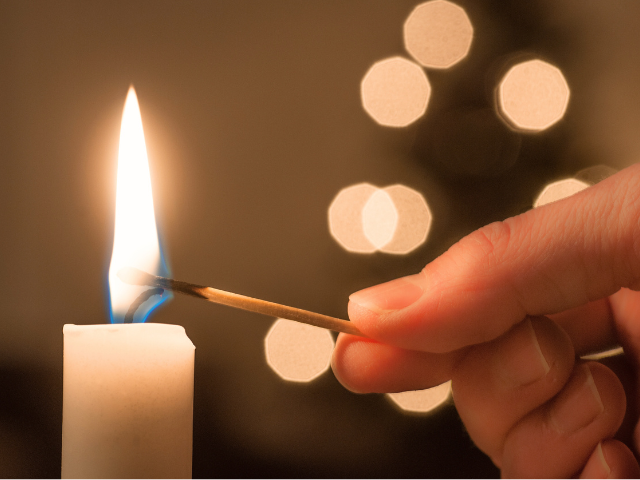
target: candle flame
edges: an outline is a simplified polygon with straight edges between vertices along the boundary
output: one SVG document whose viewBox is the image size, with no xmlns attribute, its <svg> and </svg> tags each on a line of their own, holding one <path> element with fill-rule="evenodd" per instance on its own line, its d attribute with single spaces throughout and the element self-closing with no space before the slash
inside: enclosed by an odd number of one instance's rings
<svg viewBox="0 0 640 480">
<path fill-rule="evenodd" d="M 152 274 L 168 276 L 167 268 L 162 257 L 157 233 L 149 168 L 141 116 L 136 94 L 133 85 L 128 91 L 122 119 L 118 161 L 115 218 L 114 241 L 109 273 L 110 306 L 112 323 L 122 323 L 129 308 L 139 295 L 149 288 L 129 285 L 121 281 L 117 276 L 118 271 L 124 267 L 135 267 Z M 139 308 L 134 318 L 135 322 L 144 322 L 149 313 L 170 296 L 166 293 L 161 297 L 153 297 Z"/>
</svg>

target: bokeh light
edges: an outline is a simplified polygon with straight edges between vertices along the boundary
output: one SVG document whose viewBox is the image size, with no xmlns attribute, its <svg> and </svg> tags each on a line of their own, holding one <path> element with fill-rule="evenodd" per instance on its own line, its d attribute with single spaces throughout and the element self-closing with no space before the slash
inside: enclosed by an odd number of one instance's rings
<svg viewBox="0 0 640 480">
<path fill-rule="evenodd" d="M 538 196 L 534 202 L 533 206 L 538 207 L 570 196 L 589 187 L 588 183 L 573 178 L 569 178 L 554 182 L 547 185 Z"/>
<path fill-rule="evenodd" d="M 337 242 L 348 251 L 360 253 L 371 253 L 378 251 L 393 254 L 407 254 L 425 242 L 428 236 L 432 221 L 432 214 L 425 199 L 419 192 L 400 184 L 380 189 L 368 183 L 362 183 L 342 189 L 330 204 L 328 215 L 330 233 Z"/>
<path fill-rule="evenodd" d="M 329 331 L 321 328 L 284 319 L 277 319 L 265 337 L 265 353 L 267 362 L 274 372 L 286 381 L 301 382 L 309 382 L 328 370 L 334 345 L 334 341 Z"/>
<path fill-rule="evenodd" d="M 387 397 L 401 410 L 405 412 L 420 413 L 428 413 L 444 403 L 449 399 L 451 391 L 451 382 L 449 381 L 437 386 L 428 389 L 387 394 Z"/>
<path fill-rule="evenodd" d="M 499 112 L 510 125 L 519 130 L 533 132 L 545 130 L 560 120 L 565 115 L 570 95 L 570 89 L 561 71 L 556 67 L 546 62 L 536 59 L 517 64 L 510 69 L 501 81 L 498 88 L 498 100 Z"/>
<path fill-rule="evenodd" d="M 328 215 L 330 233 L 337 242 L 347 251 L 359 253 L 372 253 L 376 251 L 376 247 L 367 238 L 364 233 L 362 221 L 362 213 L 365 206 L 371 197 L 378 189 L 373 185 L 366 183 L 362 183 L 347 187 L 341 190 L 332 202 L 329 208 Z"/>
<path fill-rule="evenodd" d="M 396 254 L 405 254 L 410 252 L 425 242 L 428 236 L 430 230 L 432 219 L 432 215 L 427 203 L 423 196 L 419 192 L 400 184 L 387 187 L 384 190 L 392 201 L 397 213 L 398 218 L 394 234 L 390 241 L 379 248 L 382 252 Z"/>
<path fill-rule="evenodd" d="M 457 63 L 467 56 L 473 39 L 473 27 L 464 9 L 456 4 L 443 0 L 434 0 L 419 5 L 411 12 L 404 25 L 404 41 L 406 50 L 421 64 L 426 67 L 441 69 L 448 68 Z"/>
<path fill-rule="evenodd" d="M 400 57 L 393 57 L 375 63 L 365 75 L 361 83 L 361 96 L 363 107 L 368 114 L 380 125 L 392 127 L 403 127 L 412 123 L 422 116 L 426 111 L 431 92 L 431 86 L 423 69 L 415 63 Z"/>
<path fill-rule="evenodd" d="M 362 211 L 362 226 L 364 234 L 369 241 L 378 249 L 384 247 L 394 236 L 398 222 L 398 212 L 394 202 L 386 191 L 382 190 L 376 190 L 369 198 Z"/>
</svg>

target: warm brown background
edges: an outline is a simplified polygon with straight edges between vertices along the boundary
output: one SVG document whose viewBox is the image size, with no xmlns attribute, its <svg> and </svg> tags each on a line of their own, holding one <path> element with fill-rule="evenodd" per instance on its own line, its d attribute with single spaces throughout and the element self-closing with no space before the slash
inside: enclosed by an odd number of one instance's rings
<svg viewBox="0 0 640 480">
<path fill-rule="evenodd" d="M 447 72 L 428 72 L 434 92 L 426 118 L 404 130 L 380 128 L 361 110 L 359 82 L 373 61 L 403 53 L 402 24 L 416 0 L 198 1 L 54 1 L 0 0 L 0 405 L 0 476 L 54 477 L 60 474 L 62 374 L 62 325 L 106 322 L 105 281 L 111 245 L 116 159 L 120 119 L 127 88 L 133 82 L 139 95 L 150 160 L 158 221 L 171 269 L 179 278 L 343 317 L 349 292 L 417 270 L 466 233 L 482 225 L 526 210 L 544 183 L 600 162 L 620 169 L 638 159 L 640 114 L 640 4 L 635 0 L 582 0 L 523 2 L 516 0 L 463 0 L 477 34 L 468 59 Z M 310 385 L 285 384 L 264 362 L 263 340 L 272 320 L 179 297 L 156 313 L 152 321 L 182 324 L 197 347 L 193 477 L 430 477 L 495 477 L 497 471 L 470 443 L 451 405 L 428 417 L 402 416 L 381 395 L 359 396 L 346 392 L 329 372 Z M 406 256 L 348 254 L 329 236 L 326 219 L 327 206 L 342 187 L 364 181 L 383 186 L 401 182 L 424 193 L 435 215 L 431 236 L 425 245 Z M 540 56 L 563 69 L 573 93 L 566 119 L 544 134 L 520 137 L 508 132 L 491 113 L 493 87 L 509 61 L 520 54 Z"/>
</svg>

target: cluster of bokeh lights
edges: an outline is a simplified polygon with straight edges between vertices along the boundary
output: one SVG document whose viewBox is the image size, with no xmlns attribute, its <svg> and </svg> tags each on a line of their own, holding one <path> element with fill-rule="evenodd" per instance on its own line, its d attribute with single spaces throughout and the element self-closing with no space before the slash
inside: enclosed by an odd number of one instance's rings
<svg viewBox="0 0 640 480">
<path fill-rule="evenodd" d="M 364 76 L 361 85 L 361 97 L 363 108 L 378 124 L 388 127 L 405 127 L 415 122 L 426 113 L 432 91 L 427 75 L 423 69 L 447 69 L 459 63 L 468 56 L 473 40 L 474 28 L 465 10 L 460 6 L 446 0 L 433 0 L 417 5 L 405 21 L 403 29 L 404 47 L 414 60 L 407 59 L 397 56 L 381 60 L 373 64 Z M 564 117 L 570 96 L 570 89 L 560 69 L 540 59 L 532 59 L 511 66 L 498 85 L 495 93 L 496 113 L 511 128 L 522 133 L 532 133 L 546 130 Z"/>
<path fill-rule="evenodd" d="M 394 185 L 381 189 L 367 183 L 362 183 L 345 188 L 339 192 L 330 205 L 328 213 L 329 228 L 332 236 L 345 250 L 358 253 L 372 253 L 378 251 L 393 254 L 407 254 L 425 242 L 431 226 L 432 216 L 426 201 L 420 193 L 403 185 Z"/>
<path fill-rule="evenodd" d="M 361 97 L 363 108 L 380 125 L 390 127 L 406 127 L 425 115 L 431 94 L 431 86 L 423 68 L 445 69 L 451 67 L 467 56 L 473 37 L 473 28 L 465 10 L 455 4 L 445 0 L 434 0 L 419 5 L 411 12 L 404 25 L 404 40 L 405 48 L 416 61 L 398 57 L 387 58 L 377 62 L 367 71 L 361 83 Z"/>
</svg>

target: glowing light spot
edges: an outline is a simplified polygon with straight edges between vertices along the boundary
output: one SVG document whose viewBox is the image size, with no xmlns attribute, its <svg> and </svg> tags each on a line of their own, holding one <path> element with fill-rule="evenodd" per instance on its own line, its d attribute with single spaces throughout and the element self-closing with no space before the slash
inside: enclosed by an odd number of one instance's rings
<svg viewBox="0 0 640 480">
<path fill-rule="evenodd" d="M 457 63 L 467 56 L 473 39 L 473 27 L 464 9 L 456 4 L 443 0 L 435 0 L 418 5 L 411 13 L 404 24 L 404 41 L 406 50 L 421 64 L 426 67 L 442 69 L 448 68 Z"/>
<path fill-rule="evenodd" d="M 509 70 L 500 83 L 498 90 L 498 101 L 500 112 L 505 119 L 516 129 L 535 132 L 545 130 L 560 120 L 565 115 L 570 95 L 570 89 L 562 73 L 557 67 L 540 60 L 531 60 L 514 66 Z"/>
<path fill-rule="evenodd" d="M 410 252 L 425 242 L 428 236 L 431 227 L 432 215 L 424 197 L 416 191 L 408 187 L 401 185 L 393 185 L 384 189 L 392 201 L 397 212 L 398 219 L 394 234 L 390 241 L 382 246 L 378 247 L 383 252 L 395 254 L 405 254 Z"/>
<path fill-rule="evenodd" d="M 393 201 L 387 192 L 383 190 L 376 190 L 369 198 L 362 211 L 362 224 L 364 235 L 375 247 L 379 249 L 386 245 L 394 237 L 398 220 L 398 213 Z"/>
<path fill-rule="evenodd" d="M 367 238 L 364 233 L 363 227 L 362 216 L 363 208 L 371 197 L 378 189 L 372 185 L 366 183 L 362 183 L 345 188 L 340 191 L 331 204 L 328 211 L 330 233 L 339 244 L 348 251 L 360 253 L 372 253 L 376 251 L 376 247 Z"/>
<path fill-rule="evenodd" d="M 411 391 L 387 394 L 387 397 L 400 409 L 406 412 L 421 413 L 430 412 L 448 400 L 451 392 L 451 383 L 450 381 L 438 386 L 423 390 Z"/>
<path fill-rule="evenodd" d="M 366 183 L 362 183 L 348 187 L 340 191 L 329 207 L 329 227 L 331 235 L 346 250 L 359 253 L 371 253 L 378 251 L 394 254 L 406 254 L 423 244 L 427 238 L 431 227 L 432 216 L 426 201 L 420 193 L 404 185 L 395 185 L 381 189 Z"/>
<path fill-rule="evenodd" d="M 364 76 L 361 85 L 361 96 L 364 109 L 376 122 L 384 126 L 397 127 L 403 127 L 412 123 L 422 116 L 426 111 L 431 92 L 431 87 L 424 71 L 419 65 L 400 57 L 393 57 L 375 63 Z"/>
<path fill-rule="evenodd" d="M 329 367 L 334 346 L 334 339 L 327 330 L 312 326 L 278 318 L 265 337 L 265 352 L 268 365 L 283 379 L 295 382 L 309 382 L 325 372 Z"/>
<path fill-rule="evenodd" d="M 545 187 L 534 202 L 534 207 L 538 207 L 570 196 L 589 187 L 588 183 L 576 179 L 570 178 L 551 183 Z"/>
</svg>

